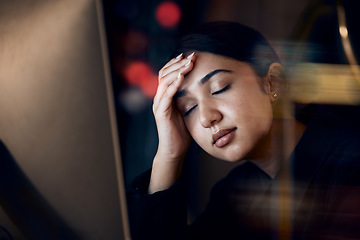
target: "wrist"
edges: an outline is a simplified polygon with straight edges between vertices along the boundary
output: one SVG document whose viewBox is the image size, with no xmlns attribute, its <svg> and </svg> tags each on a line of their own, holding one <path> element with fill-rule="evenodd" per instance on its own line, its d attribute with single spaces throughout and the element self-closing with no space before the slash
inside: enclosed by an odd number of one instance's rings
<svg viewBox="0 0 360 240">
<path fill-rule="evenodd" d="M 153 164 L 148 192 L 150 194 L 170 188 L 179 178 L 182 172 L 183 162 L 184 158 L 179 158 L 170 160 L 166 158 L 165 159 L 160 155 L 156 155 L 154 159 Z"/>
</svg>

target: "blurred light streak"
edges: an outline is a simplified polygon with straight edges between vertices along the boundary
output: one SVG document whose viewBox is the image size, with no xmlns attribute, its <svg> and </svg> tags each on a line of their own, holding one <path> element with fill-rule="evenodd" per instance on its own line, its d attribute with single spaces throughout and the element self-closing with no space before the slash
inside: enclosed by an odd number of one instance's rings
<svg viewBox="0 0 360 240">
<path fill-rule="evenodd" d="M 342 38 L 347 38 L 348 36 L 348 31 L 346 27 L 347 26 L 339 26 L 339 31 Z"/>
<path fill-rule="evenodd" d="M 289 73 L 291 74 L 289 82 L 289 91 L 290 99 L 297 102 L 307 104 L 311 103 L 330 104 L 357 105 L 360 104 L 360 86 L 356 80 L 360 78 L 359 71 L 356 76 L 351 65 L 322 64 L 306 63 L 302 63 L 296 65 Z"/>
<path fill-rule="evenodd" d="M 278 240 L 287 240 L 291 238 L 292 226 L 291 224 L 293 216 L 292 215 L 292 183 L 291 179 L 290 164 L 288 160 L 293 150 L 292 146 L 296 146 L 295 137 L 295 126 L 293 121 L 288 121 L 286 117 L 282 120 L 283 124 L 283 135 L 280 149 L 277 149 L 282 152 L 280 158 L 282 168 L 278 174 L 278 199 L 277 199 L 279 207 L 278 214 L 278 227 L 279 233 Z M 293 105 L 290 100 L 286 94 L 284 94 L 283 99 L 280 103 L 284 116 L 288 115 L 288 113 L 293 112 Z"/>
<path fill-rule="evenodd" d="M 349 63 L 354 76 L 355 81 L 357 82 L 358 86 L 360 86 L 360 70 L 350 41 L 348 27 L 347 29 L 346 18 L 346 14 L 343 6 L 342 6 L 340 1 L 338 1 L 336 9 L 337 9 L 339 32 L 341 37 L 341 41 L 345 54 L 346 57 Z"/>
<path fill-rule="evenodd" d="M 169 1 L 165 1 L 161 3 L 160 3 L 157 8 L 155 14 L 157 22 L 164 28 L 173 28 L 177 26 L 181 18 L 182 13 L 180 8 L 175 2 Z"/>
</svg>

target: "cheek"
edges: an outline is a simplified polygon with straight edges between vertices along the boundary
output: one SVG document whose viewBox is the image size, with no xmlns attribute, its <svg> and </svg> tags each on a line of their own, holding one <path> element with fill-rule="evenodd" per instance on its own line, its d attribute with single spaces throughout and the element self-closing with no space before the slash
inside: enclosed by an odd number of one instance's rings
<svg viewBox="0 0 360 240">
<path fill-rule="evenodd" d="M 238 124 L 246 124 L 247 121 L 251 121 L 252 119 L 255 121 L 260 120 L 260 121 L 272 119 L 273 115 L 272 114 L 272 105 L 269 97 L 258 89 L 254 87 L 232 97 L 233 100 L 228 103 L 227 106 L 228 114 L 233 116 L 238 122 Z"/>
<path fill-rule="evenodd" d="M 272 124 L 273 118 L 272 107 L 271 103 L 264 98 L 263 101 L 250 100 L 246 102 L 243 102 L 233 106 L 233 108 L 229 108 L 228 110 L 233 122 L 235 123 L 239 131 L 239 140 L 243 146 L 238 147 L 244 147 L 249 150 L 253 146 L 255 146 L 257 142 L 269 132 Z"/>
<path fill-rule="evenodd" d="M 271 104 L 267 102 L 262 102 L 264 103 L 245 107 L 241 109 L 236 109 L 237 115 L 234 116 L 235 122 L 236 120 L 237 125 L 243 132 L 249 140 L 252 138 L 257 138 L 267 134 L 271 127 L 273 117 Z"/>
<path fill-rule="evenodd" d="M 208 134 L 209 130 L 202 127 L 199 121 L 197 122 L 196 122 L 193 120 L 188 120 L 184 122 L 191 136 L 194 140 L 202 149 L 206 150 L 207 146 L 211 141 L 210 137 L 211 138 L 212 137 L 211 132 L 209 133 Z"/>
</svg>

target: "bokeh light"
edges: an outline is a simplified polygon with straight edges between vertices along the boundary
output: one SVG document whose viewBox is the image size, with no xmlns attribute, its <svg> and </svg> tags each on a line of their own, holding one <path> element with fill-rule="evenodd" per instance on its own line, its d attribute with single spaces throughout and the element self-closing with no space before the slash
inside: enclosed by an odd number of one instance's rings
<svg viewBox="0 0 360 240">
<path fill-rule="evenodd" d="M 148 63 L 141 61 L 135 61 L 130 64 L 125 68 L 124 72 L 125 78 L 129 84 L 140 87 L 145 96 L 150 97 L 148 98 L 153 98 L 156 92 L 157 86 L 157 77 L 155 73 L 154 73 Z"/>
<path fill-rule="evenodd" d="M 155 14 L 157 21 L 162 27 L 167 28 L 173 28 L 177 26 L 181 18 L 181 10 L 179 6 L 175 2 L 169 1 L 165 1 L 161 3 L 160 3 L 157 8 Z"/>
<path fill-rule="evenodd" d="M 147 48 L 149 43 L 147 37 L 143 32 L 135 30 L 131 30 L 125 35 L 123 45 L 124 43 L 124 48 L 126 52 L 128 54 L 133 56 L 142 54 Z"/>
</svg>

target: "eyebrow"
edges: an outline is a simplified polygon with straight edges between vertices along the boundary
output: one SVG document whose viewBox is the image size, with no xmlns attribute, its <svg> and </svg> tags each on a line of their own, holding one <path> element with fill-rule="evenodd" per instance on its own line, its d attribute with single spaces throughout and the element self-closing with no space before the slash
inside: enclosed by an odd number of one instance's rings
<svg viewBox="0 0 360 240">
<path fill-rule="evenodd" d="M 207 74 L 202 78 L 200 80 L 200 84 L 202 85 L 209 81 L 213 76 L 219 73 L 232 73 L 232 71 L 231 70 L 223 69 L 217 69 Z M 175 99 L 182 97 L 188 94 L 189 93 L 185 90 L 180 90 L 175 93 L 174 98 Z"/>
</svg>

